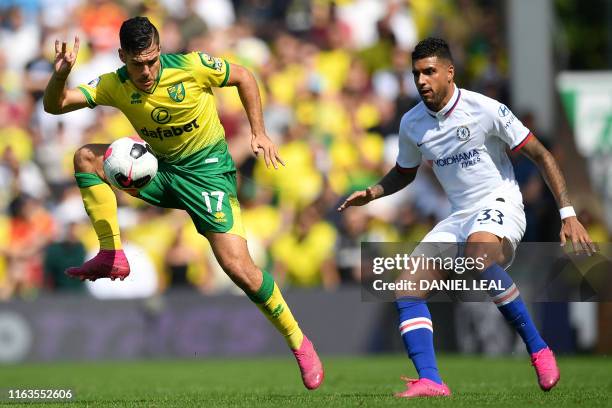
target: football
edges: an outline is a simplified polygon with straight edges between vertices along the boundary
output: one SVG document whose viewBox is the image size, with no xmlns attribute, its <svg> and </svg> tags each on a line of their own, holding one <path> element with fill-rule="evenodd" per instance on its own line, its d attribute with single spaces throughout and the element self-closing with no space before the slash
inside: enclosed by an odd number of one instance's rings
<svg viewBox="0 0 612 408">
<path fill-rule="evenodd" d="M 105 174 L 108 180 L 113 186 L 131 193 L 139 190 L 146 186 L 155 177 L 158 167 L 158 162 L 149 145 L 141 139 L 133 137 L 125 137 L 116 140 L 110 145 L 105 153 L 104 158 L 103 166 Z"/>
</svg>

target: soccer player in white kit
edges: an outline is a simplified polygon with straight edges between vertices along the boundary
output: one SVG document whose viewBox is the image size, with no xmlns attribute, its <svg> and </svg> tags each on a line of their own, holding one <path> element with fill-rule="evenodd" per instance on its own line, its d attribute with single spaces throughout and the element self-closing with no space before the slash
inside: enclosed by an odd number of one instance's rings
<svg viewBox="0 0 612 408">
<path fill-rule="evenodd" d="M 400 126 L 399 149 L 396 165 L 375 185 L 351 194 L 337 210 L 364 205 L 373 200 L 399 191 L 412 182 L 423 159 L 431 161 L 434 173 L 447 194 L 452 207 L 452 214 L 440 222 L 426 236 L 422 242 L 466 243 L 463 256 L 484 259 L 483 267 L 478 270 L 483 281 L 501 281 L 502 289 L 489 289 L 489 294 L 502 314 L 521 336 L 531 357 L 541 389 L 547 391 L 555 386 L 560 377 L 554 355 L 539 334 L 513 281 L 502 266 L 507 267 L 524 233 L 526 224 L 521 194 L 506 152 L 507 147 L 527 155 L 540 169 L 559 206 L 562 223 L 560 239 L 563 246 L 568 238 L 577 251 L 579 246 L 588 253 L 595 251 L 593 243 L 576 216 L 569 200 L 564 178 L 551 154 L 506 106 L 486 96 L 457 87 L 454 82 L 453 60 L 447 43 L 442 39 L 428 38 L 418 43 L 412 54 L 414 81 L 423 100 L 403 116 Z M 433 326 L 425 299 L 428 292 L 412 292 L 410 296 L 398 298 L 399 328 L 405 347 L 419 375 L 419 379 L 407 380 L 407 389 L 395 395 L 401 397 L 450 396 L 450 390 L 443 382 L 438 371 L 433 345 Z"/>
</svg>

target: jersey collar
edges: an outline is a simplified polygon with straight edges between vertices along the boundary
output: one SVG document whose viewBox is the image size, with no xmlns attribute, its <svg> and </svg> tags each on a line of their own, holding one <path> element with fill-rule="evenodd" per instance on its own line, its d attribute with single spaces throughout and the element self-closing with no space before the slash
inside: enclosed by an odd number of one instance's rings
<svg viewBox="0 0 612 408">
<path fill-rule="evenodd" d="M 427 113 L 431 116 L 440 120 L 447 118 L 453 111 L 456 107 L 459 101 L 461 94 L 460 90 L 453 82 L 454 91 L 452 96 L 447 104 L 443 108 L 436 112 L 429 109 L 425 106 Z"/>
</svg>

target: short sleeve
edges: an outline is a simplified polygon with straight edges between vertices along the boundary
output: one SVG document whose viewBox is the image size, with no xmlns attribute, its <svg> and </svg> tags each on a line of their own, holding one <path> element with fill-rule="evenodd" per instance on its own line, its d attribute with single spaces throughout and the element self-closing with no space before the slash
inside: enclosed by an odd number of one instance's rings
<svg viewBox="0 0 612 408">
<path fill-rule="evenodd" d="M 399 149 L 396 162 L 399 169 L 408 171 L 413 170 L 421 164 L 421 153 L 409 136 L 407 132 L 407 126 L 403 120 L 400 126 L 399 139 Z"/>
<path fill-rule="evenodd" d="M 230 66 L 228 62 L 221 58 L 214 57 L 202 52 L 194 52 L 191 57 L 194 59 L 194 75 L 203 88 L 222 87 L 226 85 L 228 81 L 230 72 Z"/>
<path fill-rule="evenodd" d="M 114 106 L 112 97 L 113 93 L 112 90 L 116 81 L 117 81 L 115 73 L 107 73 L 92 80 L 86 84 L 82 84 L 77 87 L 84 95 L 90 108 L 93 108 L 98 105 Z"/>
<path fill-rule="evenodd" d="M 494 100 L 491 100 L 492 104 L 487 110 L 490 116 L 492 116 L 493 127 L 496 134 L 500 138 L 513 150 L 519 150 L 527 141 L 531 135 L 530 131 L 513 113 L 508 107 Z"/>
</svg>

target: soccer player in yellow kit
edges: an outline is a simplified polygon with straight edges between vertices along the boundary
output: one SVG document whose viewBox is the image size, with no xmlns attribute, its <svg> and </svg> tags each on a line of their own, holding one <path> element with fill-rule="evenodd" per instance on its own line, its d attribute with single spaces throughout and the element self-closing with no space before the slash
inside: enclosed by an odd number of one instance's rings
<svg viewBox="0 0 612 408">
<path fill-rule="evenodd" d="M 298 363 L 304 385 L 309 389 L 317 389 L 323 381 L 324 371 L 313 345 L 300 329 L 271 275 L 256 266 L 250 256 L 244 235 L 236 189 L 235 166 L 229 153 L 214 101 L 213 87 L 236 86 L 250 123 L 252 132 L 251 146 L 255 154 L 262 152 L 267 166 L 283 164 L 272 141 L 266 135 L 259 92 L 254 76 L 245 68 L 200 52 L 184 54 L 161 54 L 158 31 L 146 17 L 136 17 L 125 21 L 121 27 L 119 57 L 125 65 L 114 72 L 104 74 L 74 89 L 66 89 L 66 80 L 75 62 L 79 46 L 77 37 L 72 51 L 66 50 L 66 43 L 56 41 L 54 71 L 45 91 L 44 106 L 48 113 L 59 114 L 97 105 L 114 106 L 123 112 L 143 139 L 151 146 L 159 161 L 158 173 L 150 183 L 138 192 L 138 197 L 156 206 L 183 209 L 190 215 L 199 233 L 207 238 L 219 263 L 231 279 L 243 290 L 285 338 Z M 100 253 L 79 268 L 70 268 L 66 273 L 79 279 L 124 278 L 129 274 L 129 265 L 121 247 L 115 195 L 105 179 L 102 163 L 108 145 L 90 144 L 78 149 L 74 156 L 75 176 L 86 209 L 100 241 Z"/>
</svg>

